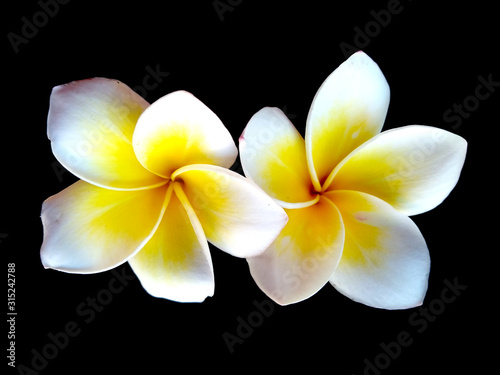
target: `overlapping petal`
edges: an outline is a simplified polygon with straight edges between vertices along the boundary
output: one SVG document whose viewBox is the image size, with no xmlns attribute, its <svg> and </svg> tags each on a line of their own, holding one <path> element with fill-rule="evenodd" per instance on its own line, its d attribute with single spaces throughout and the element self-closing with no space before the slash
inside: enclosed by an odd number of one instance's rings
<svg viewBox="0 0 500 375">
<path fill-rule="evenodd" d="M 364 53 L 359 52 L 354 54 L 334 71 L 324 82 L 318 91 L 312 103 L 307 119 L 305 137 L 307 160 L 314 185 L 318 191 L 327 177 L 336 165 L 348 154 L 358 146 L 380 132 L 385 119 L 389 103 L 390 92 L 386 79 L 375 62 Z"/>
<path fill-rule="evenodd" d="M 152 104 L 139 118 L 133 137 L 133 146 L 138 159 L 142 165 L 150 171 L 168 179 L 175 170 L 185 165 L 203 163 L 229 167 L 234 163 L 237 155 L 237 150 L 231 135 L 217 116 L 204 104 L 190 93 L 183 91 L 176 91 L 161 98 Z"/>
<path fill-rule="evenodd" d="M 272 242 L 286 223 L 287 217 L 283 209 L 276 204 L 273 199 L 256 185 L 235 172 L 216 166 L 203 164 L 185 166 L 176 171 L 171 177 L 176 181 L 182 181 L 183 189 L 201 224 L 208 240 L 222 250 L 234 256 L 241 257 L 255 256 L 263 252 Z"/>
<path fill-rule="evenodd" d="M 341 257 L 344 240 L 344 230 L 342 220 L 338 209 L 327 199 L 321 198 L 317 204 L 301 209 L 286 210 L 289 217 L 289 221 L 278 237 L 264 253 L 258 256 L 247 259 L 252 276 L 258 285 L 268 296 L 281 305 L 285 305 L 301 301 L 316 293 L 319 289 L 325 285 L 331 277 Z"/>
<path fill-rule="evenodd" d="M 389 309 L 400 309 L 413 307 L 421 304 L 425 296 L 430 265 L 430 260 L 426 244 L 420 232 L 411 219 L 380 199 L 365 193 L 350 191 L 334 191 L 324 194 L 334 202 L 341 212 L 345 230 L 345 242 L 342 257 L 330 281 L 336 289 L 353 300 L 373 307 Z"/>
<path fill-rule="evenodd" d="M 79 181 L 59 193 L 49 198 L 43 203 L 41 216 L 44 229 L 44 236 L 41 252 L 41 260 L 45 267 L 73 273 L 91 273 L 103 271 L 115 267 L 124 262 L 144 245 L 151 236 L 159 222 L 164 205 L 166 186 L 146 190 L 122 191 L 101 188 L 83 181 Z"/>
<path fill-rule="evenodd" d="M 181 302 L 201 302 L 208 296 L 212 296 L 214 291 L 214 275 L 207 241 L 204 235 L 203 230 L 193 210 L 182 191 L 180 183 L 176 182 L 170 185 L 175 188 L 175 194 L 169 191 L 169 202 L 160 224 L 154 234 L 142 250 L 128 261 L 144 287 L 151 295 Z"/>
<path fill-rule="evenodd" d="M 163 183 L 162 179 L 148 171 L 137 160 L 132 145 L 132 137 L 136 123 L 140 115 L 149 105 L 145 100 L 124 84 L 116 80 L 101 78 L 95 78 L 75 82 L 55 87 L 51 93 L 48 120 L 48 134 L 54 154 L 61 164 L 78 177 L 95 185 L 117 189 L 132 189 L 156 186 Z"/>
<path fill-rule="evenodd" d="M 303 138 L 283 112 L 277 108 L 266 107 L 255 114 L 249 122 L 240 138 L 240 158 L 246 176 L 254 181 L 272 197 L 281 201 L 293 203 L 311 201 L 314 197 L 311 193 L 312 184 L 308 171 Z"/>
<path fill-rule="evenodd" d="M 394 129 L 384 132 L 375 137 L 361 146 L 345 159 L 332 174 L 332 182 L 327 190 L 339 190 L 346 189 L 360 191 L 379 197 L 407 215 L 413 215 L 425 212 L 439 205 L 448 195 L 457 183 L 465 158 L 467 143 L 463 138 L 447 131 L 433 127 L 413 125 Z"/>
</svg>

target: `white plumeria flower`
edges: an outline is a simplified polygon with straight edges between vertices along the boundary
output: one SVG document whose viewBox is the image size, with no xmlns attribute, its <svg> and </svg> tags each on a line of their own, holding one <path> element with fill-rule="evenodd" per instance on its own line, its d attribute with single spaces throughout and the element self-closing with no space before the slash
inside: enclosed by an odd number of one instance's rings
<svg viewBox="0 0 500 375">
<path fill-rule="evenodd" d="M 364 53 L 358 52 L 336 69 L 324 82 L 314 98 L 306 123 L 305 140 L 278 108 L 264 108 L 251 118 L 240 139 L 240 156 L 245 174 L 259 185 L 286 210 L 289 220 L 282 232 L 263 254 L 248 258 L 251 274 L 260 288 L 277 303 L 284 305 L 301 301 L 313 295 L 329 281 L 338 291 L 354 300 L 373 307 L 389 309 L 401 309 L 421 305 L 426 294 L 430 264 L 429 254 L 424 238 L 409 216 L 432 210 L 445 199 L 457 183 L 465 158 L 467 143 L 463 138 L 438 128 L 416 125 L 397 128 L 380 133 L 389 105 L 389 87 L 379 67 Z"/>
<path fill-rule="evenodd" d="M 41 213 L 44 230 L 41 258 L 45 267 L 72 273 L 93 273 L 108 270 L 128 261 L 144 287 L 151 295 L 183 302 L 200 302 L 214 293 L 214 274 L 207 239 L 225 252 L 238 257 L 254 256 L 265 251 L 288 221 L 285 212 L 257 186 L 240 175 L 229 170 L 237 155 L 237 149 L 230 134 L 213 112 L 189 92 L 179 91 L 166 95 L 151 105 L 120 81 L 102 78 L 94 78 L 55 87 L 51 95 L 48 119 L 48 133 L 54 154 L 62 165 L 82 179 L 44 202 Z"/>
</svg>

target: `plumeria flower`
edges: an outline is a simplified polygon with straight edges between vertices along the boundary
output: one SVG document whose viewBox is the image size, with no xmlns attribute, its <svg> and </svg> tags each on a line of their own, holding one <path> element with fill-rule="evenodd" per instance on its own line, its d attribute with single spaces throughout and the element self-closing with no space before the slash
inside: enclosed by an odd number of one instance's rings
<svg viewBox="0 0 500 375">
<path fill-rule="evenodd" d="M 252 117 L 240 138 L 240 156 L 244 172 L 283 207 L 289 216 L 289 221 L 279 236 L 263 254 L 247 258 L 252 276 L 260 288 L 277 303 L 284 305 L 301 301 L 313 295 L 329 281 L 341 293 L 355 301 L 378 308 L 401 309 L 421 305 L 427 289 L 430 260 L 427 246 L 421 233 L 409 217 L 433 209 L 445 199 L 457 183 L 465 158 L 467 143 L 461 137 L 437 128 L 417 125 L 402 127 L 381 132 L 389 104 L 389 87 L 379 67 L 364 53 L 358 52 L 337 68 L 321 86 L 314 99 L 308 115 L 304 139 L 282 112 L 276 108 L 263 108 Z"/>
<path fill-rule="evenodd" d="M 189 92 L 179 91 L 166 95 L 151 105 L 124 84 L 116 80 L 94 78 L 55 87 L 51 93 L 48 121 L 48 134 L 54 154 L 61 164 L 82 180 L 44 201 L 41 214 L 44 230 L 41 258 L 44 267 L 72 273 L 94 273 L 108 270 L 128 261 L 145 289 L 153 296 L 184 302 L 200 302 L 214 293 L 214 273 L 207 240 L 225 252 L 238 257 L 256 256 L 270 245 L 287 221 L 286 213 L 257 186 L 242 176 L 229 170 L 237 155 L 237 149 L 229 132 L 213 112 Z"/>
</svg>

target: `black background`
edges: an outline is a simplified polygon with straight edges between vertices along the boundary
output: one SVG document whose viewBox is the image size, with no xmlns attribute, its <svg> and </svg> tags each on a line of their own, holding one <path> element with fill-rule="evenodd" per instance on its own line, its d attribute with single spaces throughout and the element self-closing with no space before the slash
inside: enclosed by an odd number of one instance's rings
<svg viewBox="0 0 500 375">
<path fill-rule="evenodd" d="M 304 368 L 313 373 L 323 371 L 333 374 L 363 374 L 367 362 L 378 363 L 382 374 L 462 373 L 469 364 L 479 371 L 498 367 L 494 354 L 498 338 L 494 276 L 498 245 L 491 239 L 497 219 L 497 159 L 488 143 L 497 137 L 499 88 L 458 121 L 446 121 L 442 114 L 475 93 L 479 76 L 500 82 L 497 57 L 499 41 L 495 6 L 472 2 L 444 2 L 403 1 L 386 26 L 371 30 L 373 37 L 362 47 L 380 66 L 391 86 L 391 102 L 384 129 L 411 124 L 425 124 L 449 130 L 465 138 L 469 144 L 466 162 L 458 185 L 444 203 L 432 211 L 413 217 L 426 239 L 432 260 L 429 288 L 423 307 L 443 308 L 424 326 L 411 323 L 420 309 L 392 311 L 374 309 L 353 302 L 328 285 L 305 302 L 284 307 L 273 304 L 272 313 L 261 319 L 253 303 L 268 300 L 251 279 L 246 260 L 232 257 L 211 246 L 216 282 L 215 296 L 200 304 L 182 304 L 150 297 L 135 278 L 91 319 L 78 313 L 78 306 L 105 290 L 115 274 L 75 275 L 43 269 L 38 255 L 43 233 L 39 215 L 42 201 L 77 180 L 68 172 L 57 175 L 45 127 L 51 87 L 75 80 L 99 76 L 118 79 L 132 87 L 142 85 L 149 66 L 170 74 L 145 96 L 149 103 L 172 91 L 182 89 L 192 92 L 220 117 L 236 141 L 250 117 L 263 106 L 282 107 L 302 133 L 310 103 L 321 83 L 346 57 L 339 46 L 343 42 L 355 46 L 356 27 L 362 29 L 374 19 L 372 12 L 387 8 L 389 1 L 337 3 L 332 2 L 232 1 L 232 9 L 219 16 L 212 1 L 114 2 L 72 0 L 59 8 L 55 15 L 37 20 L 44 25 L 15 51 L 7 36 L 11 32 L 22 36 L 23 17 L 29 20 L 42 8 L 36 1 L 7 2 L 2 15 L 3 86 L 2 157 L 2 202 L 0 228 L 0 250 L 6 254 L 4 264 L 16 262 L 16 364 L 32 368 L 32 358 L 51 342 L 48 335 L 63 331 L 66 323 L 74 321 L 80 332 L 42 366 L 41 374 L 128 373 L 139 364 L 142 373 L 167 373 L 172 370 L 206 369 L 227 372 L 254 370 L 266 373 Z M 402 331 L 408 332 L 413 342 L 388 363 L 384 361 L 380 344 L 393 342 Z M 238 336 L 237 327 L 251 315 L 255 328 L 231 352 L 223 339 L 225 332 Z M 451 303 L 439 303 L 447 279 L 468 287 Z M 128 264 L 116 270 L 132 275 Z M 4 368 L 9 360 L 2 356 Z"/>
</svg>

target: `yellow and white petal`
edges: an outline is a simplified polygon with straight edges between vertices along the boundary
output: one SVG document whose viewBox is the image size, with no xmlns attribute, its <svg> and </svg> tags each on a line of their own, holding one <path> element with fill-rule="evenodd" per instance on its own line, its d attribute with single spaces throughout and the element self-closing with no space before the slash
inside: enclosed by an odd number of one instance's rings
<svg viewBox="0 0 500 375">
<path fill-rule="evenodd" d="M 103 78 L 93 78 L 54 87 L 51 94 L 48 118 L 48 136 L 51 141 L 53 153 L 62 165 L 78 177 L 98 186 L 119 189 L 131 189 L 155 186 L 162 183 L 162 179 L 148 171 L 137 160 L 132 145 L 132 136 L 139 116 L 149 105 L 146 101 L 127 86 L 119 81 Z"/>
<path fill-rule="evenodd" d="M 344 232 L 342 220 L 338 209 L 327 199 L 321 198 L 317 204 L 301 209 L 286 210 L 289 217 L 289 221 L 278 237 L 264 253 L 256 257 L 247 258 L 251 273 L 258 286 L 272 299 L 278 304 L 283 305 L 299 302 L 312 296 L 328 282 L 334 272 L 341 257 L 344 238 Z"/>
<path fill-rule="evenodd" d="M 130 259 L 129 263 L 143 286 L 151 295 L 180 302 L 201 302 L 208 296 L 212 296 L 214 292 L 214 277 L 212 263 L 208 245 L 201 226 L 192 208 L 183 195 L 180 184 L 176 182 L 172 184 L 175 191 L 171 198 L 161 222 L 155 233 L 144 247 L 134 257 Z"/>
<path fill-rule="evenodd" d="M 430 258 L 424 238 L 413 221 L 382 200 L 364 193 L 352 191 L 335 191 L 326 193 L 340 210 L 345 228 L 345 242 L 341 260 L 330 281 L 339 292 L 356 301 L 374 307 L 388 309 L 405 309 L 422 304 L 426 292 L 430 267 Z"/>
<path fill-rule="evenodd" d="M 328 190 L 344 189 L 360 191 L 379 197 L 407 215 L 413 215 L 425 212 L 432 209 L 438 205 L 447 197 L 458 181 L 465 159 L 467 143 L 463 138 L 447 131 L 437 128 L 426 126 L 413 125 L 394 129 L 383 132 L 361 146 L 345 159 L 332 174 L 333 178 Z"/>
<path fill-rule="evenodd" d="M 132 139 L 135 152 L 142 165 L 155 174 L 168 178 L 177 169 L 185 165 L 201 163 L 211 164 L 229 167 L 234 163 L 237 155 L 237 149 L 232 137 L 221 121 L 209 108 L 193 95 L 184 91 L 176 91 L 161 98 L 151 105 L 140 117 Z"/>
<path fill-rule="evenodd" d="M 287 216 L 283 209 L 276 204 L 273 199 L 256 185 L 239 174 L 218 166 L 200 164 L 182 167 L 171 176 L 176 180 L 183 181 L 183 190 L 201 223 L 207 239 L 213 244 L 222 250 L 234 256 L 241 257 L 255 256 L 263 252 L 273 241 L 287 222 Z"/>
<path fill-rule="evenodd" d="M 124 262 L 144 245 L 153 233 L 160 220 L 166 193 L 166 186 L 153 189 L 129 191 L 121 191 L 102 188 L 83 181 L 79 181 L 59 193 L 49 198 L 43 203 L 41 216 L 44 229 L 44 236 L 41 251 L 41 259 L 44 267 L 72 273 L 94 273 L 111 269 Z"/>
<path fill-rule="evenodd" d="M 307 157 L 309 167 L 314 185 L 318 189 L 336 165 L 347 155 L 358 146 L 380 132 L 384 122 L 389 104 L 390 92 L 386 79 L 376 63 L 363 52 L 357 52 L 341 65 L 327 78 L 319 89 L 312 103 L 307 119 L 305 137 Z"/>
<path fill-rule="evenodd" d="M 300 134 L 282 111 L 277 108 L 266 107 L 262 109 L 251 118 L 239 140 L 240 158 L 245 175 L 256 183 L 272 197 L 281 201 L 293 203 L 311 201 L 314 197 L 311 193 L 312 185 L 307 166 L 304 140 Z"/>
</svg>

